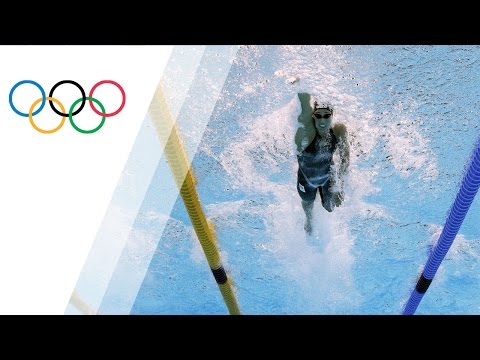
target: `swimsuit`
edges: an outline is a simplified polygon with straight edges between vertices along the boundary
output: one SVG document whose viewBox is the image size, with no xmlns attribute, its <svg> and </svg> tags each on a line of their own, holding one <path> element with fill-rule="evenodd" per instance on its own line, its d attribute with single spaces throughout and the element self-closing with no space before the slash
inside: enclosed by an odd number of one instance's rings
<svg viewBox="0 0 480 360">
<path fill-rule="evenodd" d="M 330 189 L 331 167 L 333 163 L 333 154 L 336 148 L 337 143 L 337 139 L 331 128 L 326 143 L 322 141 L 323 139 L 316 133 L 315 137 L 308 147 L 297 156 L 298 161 L 297 188 L 299 194 L 302 199 L 306 201 L 313 201 L 316 196 L 317 188 L 320 193 L 323 205 L 330 207 L 330 203 L 331 193 Z"/>
</svg>

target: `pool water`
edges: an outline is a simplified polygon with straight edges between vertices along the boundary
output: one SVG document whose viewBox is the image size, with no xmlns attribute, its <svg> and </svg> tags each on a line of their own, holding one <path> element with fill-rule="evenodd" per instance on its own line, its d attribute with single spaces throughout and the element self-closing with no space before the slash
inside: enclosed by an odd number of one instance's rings
<svg viewBox="0 0 480 360">
<path fill-rule="evenodd" d="M 400 314 L 441 231 L 472 152 L 480 136 L 480 46 L 348 46 L 240 46 L 234 56 L 204 129 L 196 126 L 196 116 L 203 111 L 200 91 L 209 92 L 207 85 L 187 97 L 178 127 L 187 148 L 193 135 L 199 137 L 198 147 L 189 151 L 198 192 L 205 214 L 215 227 L 217 242 L 225 269 L 233 282 L 240 309 L 245 314 Z M 163 157 L 158 163 L 135 221 L 129 243 L 135 240 L 137 254 L 142 253 L 142 244 L 150 243 L 147 265 L 128 311 L 132 314 L 228 314 L 227 310 L 204 256 L 180 197 L 175 192 L 167 194 L 176 197 L 171 212 L 163 213 L 159 206 L 167 195 L 165 186 L 171 176 Z M 317 201 L 314 210 L 314 232 L 307 237 L 303 229 L 304 215 L 296 188 L 296 159 L 293 140 L 299 108 L 298 92 L 309 92 L 318 99 L 331 102 L 335 107 L 334 121 L 346 124 L 351 151 L 351 161 L 344 204 L 332 213 L 326 212 Z M 480 200 L 477 195 L 455 240 L 418 309 L 417 314 L 480 314 Z M 119 312 L 120 292 L 106 291 L 100 311 L 106 313 Z M 200 64 L 195 77 L 212 70 Z M 217 50 L 211 46 L 208 56 L 213 57 Z M 165 225 L 160 232 L 158 225 L 160 219 Z"/>
</svg>

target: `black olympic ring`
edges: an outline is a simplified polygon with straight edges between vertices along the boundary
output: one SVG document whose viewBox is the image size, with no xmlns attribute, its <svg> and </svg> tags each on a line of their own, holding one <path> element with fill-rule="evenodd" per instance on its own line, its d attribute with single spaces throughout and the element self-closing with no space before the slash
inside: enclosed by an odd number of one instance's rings
<svg viewBox="0 0 480 360">
<path fill-rule="evenodd" d="M 84 89 L 76 82 L 72 80 L 64 80 L 57 82 L 52 88 L 48 96 L 53 99 L 53 94 L 55 89 L 59 86 L 63 84 L 68 83 L 73 85 L 77 87 L 80 91 L 82 95 L 81 100 L 82 98 L 82 102 L 80 106 L 77 110 L 72 113 L 72 116 L 74 116 L 81 112 L 81 111 L 85 105 L 86 101 L 86 95 Z M 68 117 L 70 115 L 67 113 L 61 113 L 63 112 L 57 110 L 54 105 L 52 100 L 48 100 L 51 108 L 57 114 L 64 117 Z"/>
</svg>

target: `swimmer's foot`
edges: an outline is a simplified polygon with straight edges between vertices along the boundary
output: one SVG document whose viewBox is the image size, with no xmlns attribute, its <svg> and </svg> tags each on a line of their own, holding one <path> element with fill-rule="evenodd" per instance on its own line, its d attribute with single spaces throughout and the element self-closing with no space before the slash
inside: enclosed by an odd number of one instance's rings
<svg viewBox="0 0 480 360">
<path fill-rule="evenodd" d="M 309 220 L 308 220 L 305 222 L 304 229 L 307 235 L 311 235 L 312 233 L 312 226 Z"/>
</svg>

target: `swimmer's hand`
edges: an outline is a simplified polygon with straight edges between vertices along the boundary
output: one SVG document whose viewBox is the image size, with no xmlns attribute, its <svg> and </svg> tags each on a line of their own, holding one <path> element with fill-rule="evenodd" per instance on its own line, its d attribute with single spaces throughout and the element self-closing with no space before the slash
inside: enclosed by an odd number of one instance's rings
<svg viewBox="0 0 480 360">
<path fill-rule="evenodd" d="M 335 206 L 338 207 L 341 205 L 345 198 L 344 191 L 334 191 L 332 195 L 332 199 Z"/>
<path fill-rule="evenodd" d="M 343 202 L 345 198 L 344 187 L 344 182 L 342 178 L 338 179 L 333 178 L 332 180 L 331 178 L 331 186 L 332 198 L 333 204 L 337 207 L 339 207 Z"/>
</svg>

